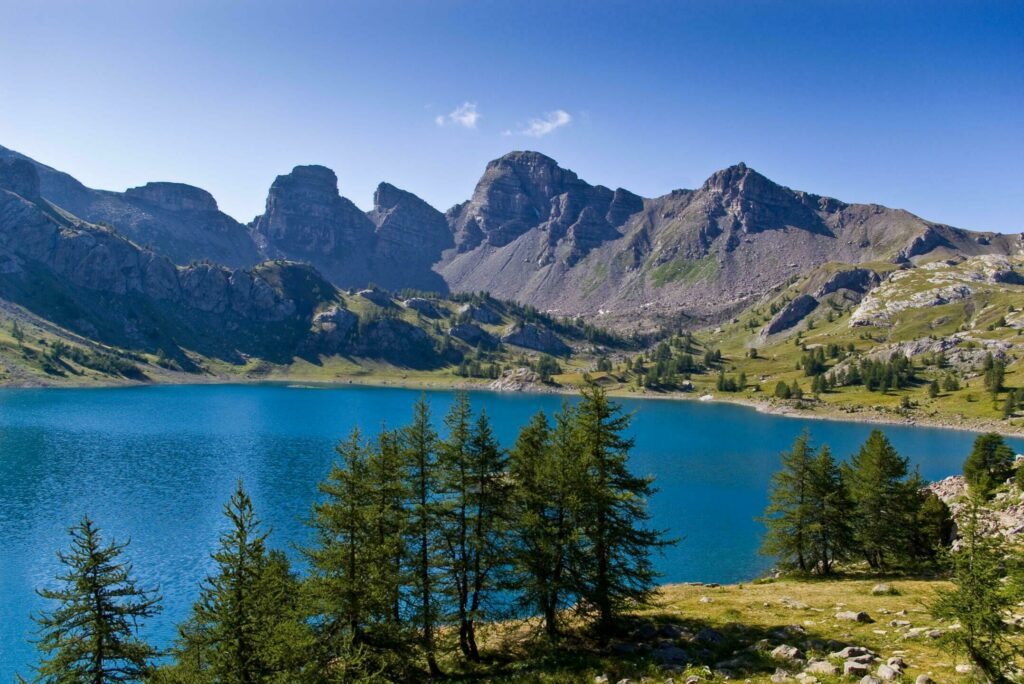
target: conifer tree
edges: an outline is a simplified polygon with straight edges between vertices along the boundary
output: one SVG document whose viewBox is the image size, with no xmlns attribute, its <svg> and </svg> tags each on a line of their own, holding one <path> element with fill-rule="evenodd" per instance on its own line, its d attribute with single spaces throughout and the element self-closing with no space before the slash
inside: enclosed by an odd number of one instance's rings
<svg viewBox="0 0 1024 684">
<path fill-rule="evenodd" d="M 486 615 L 485 608 L 506 566 L 509 485 L 507 477 L 508 459 L 495 438 L 486 412 L 481 411 L 474 428 L 470 444 L 469 472 L 471 481 L 470 498 L 472 514 L 468 547 L 469 604 L 467 638 L 471 658 L 479 659 L 475 625 L 477 620 Z"/>
<path fill-rule="evenodd" d="M 38 590 L 40 596 L 57 605 L 33 617 L 39 632 L 38 647 L 43 656 L 37 670 L 37 681 L 52 683 L 107 683 L 137 681 L 150 674 L 158 652 L 141 638 L 138 632 L 140 624 L 160 611 L 160 598 L 155 591 L 141 588 L 136 584 L 130 564 L 121 559 L 127 544 L 104 544 L 99 529 L 86 515 L 80 523 L 70 529 L 71 544 L 69 552 L 58 552 L 58 560 L 67 570 L 57 577 L 61 587 Z"/>
<path fill-rule="evenodd" d="M 971 453 L 965 461 L 963 469 L 965 478 L 970 487 L 983 497 L 987 497 L 995 487 L 1001 484 L 1012 475 L 1014 453 L 998 433 L 986 433 L 978 436 L 975 441 Z"/>
<path fill-rule="evenodd" d="M 473 516 L 471 490 L 473 485 L 470 470 L 470 447 L 472 424 L 472 414 L 467 393 L 459 391 L 444 421 L 448 432 L 447 438 L 439 445 L 438 468 L 443 480 L 441 487 L 450 495 L 443 509 L 445 522 L 444 533 L 446 564 L 451 575 L 450 584 L 455 606 L 455 618 L 459 626 L 459 646 L 465 656 L 471 656 L 470 639 L 469 595 L 470 591 L 470 562 L 469 539 Z"/>
<path fill-rule="evenodd" d="M 849 520 L 851 504 L 841 471 L 828 446 L 823 445 L 811 463 L 810 492 L 811 506 L 809 531 L 814 557 L 813 569 L 823 575 L 831 574 L 833 562 L 849 555 L 852 545 L 852 530 Z"/>
<path fill-rule="evenodd" d="M 327 478 L 318 488 L 323 499 L 314 504 L 310 525 L 315 533 L 314 544 L 302 551 L 310 564 L 310 574 L 305 584 L 313 607 L 313 615 L 322 627 L 322 637 L 337 650 L 340 640 L 359 642 L 375 608 L 380 612 L 381 605 L 374 606 L 374 599 L 384 600 L 367 581 L 371 565 L 368 551 L 371 546 L 372 529 L 368 513 L 372 502 L 368 476 L 368 453 L 359 430 L 355 428 L 347 439 L 336 446 L 338 460 L 334 463 Z"/>
<path fill-rule="evenodd" d="M 581 504 L 582 460 L 574 444 L 573 409 L 564 404 L 553 429 L 544 413 L 538 412 L 520 432 L 511 454 L 510 468 L 514 489 L 512 495 L 512 517 L 515 522 L 512 532 L 513 585 L 521 607 L 543 616 L 546 636 L 553 642 L 559 637 L 559 613 L 575 598 L 571 592 L 570 567 L 579 538 L 576 518 Z"/>
<path fill-rule="evenodd" d="M 270 681 L 303 681 L 309 674 L 303 671 L 309 661 L 310 635 L 300 617 L 299 584 L 283 554 L 266 552 L 266 534 L 255 514 L 251 499 L 239 482 L 224 510 L 230 526 L 220 536 L 219 547 L 212 557 L 217 565 L 214 573 L 207 577 L 189 620 L 179 628 L 180 637 L 175 647 L 176 664 L 160 680 L 186 683 L 248 684 Z"/>
<path fill-rule="evenodd" d="M 624 608 L 648 598 L 657 575 L 650 560 L 651 551 L 665 545 L 661 532 L 647 528 L 645 524 L 650 518 L 645 504 L 653 493 L 652 478 L 636 476 L 629 471 L 628 457 L 634 441 L 622 435 L 628 428 L 631 416 L 623 413 L 620 406 L 609 401 L 606 392 L 594 382 L 581 389 L 581 400 L 575 411 L 575 439 L 584 463 L 585 480 L 583 505 L 581 509 L 582 527 L 590 549 L 578 559 L 577 572 L 581 597 L 597 614 L 596 632 L 604 639 L 613 631 L 616 618 Z"/>
<path fill-rule="evenodd" d="M 405 504 L 410 496 L 405 476 L 399 433 L 383 429 L 378 436 L 377 447 L 368 455 L 367 474 L 371 490 L 370 521 L 372 539 L 367 552 L 370 571 L 369 582 L 378 590 L 382 624 L 387 628 L 389 640 L 400 639 L 403 626 L 401 611 L 401 589 L 405 582 L 404 565 L 406 549 L 404 539 L 407 523 Z"/>
<path fill-rule="evenodd" d="M 762 545 L 762 553 L 777 557 L 782 565 L 795 568 L 802 572 L 809 572 L 813 567 L 813 556 L 811 528 L 812 520 L 812 495 L 814 484 L 814 452 L 810 444 L 810 435 L 805 431 L 797 437 L 790 451 L 781 455 L 782 469 L 774 474 L 770 485 L 769 502 L 762 520 L 768 529 Z"/>
<path fill-rule="evenodd" d="M 1003 582 L 1007 575 L 1007 565 L 1014 560 L 1008 553 L 1004 538 L 1000 535 L 985 535 L 981 524 L 982 500 L 981 495 L 975 494 L 970 499 L 960 520 L 961 548 L 950 556 L 951 578 L 956 588 L 941 593 L 931 611 L 935 617 L 957 622 L 961 628 L 947 631 L 945 637 L 954 649 L 964 654 L 981 673 L 987 682 L 1009 682 L 1008 674 L 1015 662 L 1018 651 L 1011 638 L 1011 626 L 1004 620 L 1020 598 L 1019 582 Z M 1014 575 L 1020 569 L 1013 567 Z"/>
<path fill-rule="evenodd" d="M 922 495 L 921 502 L 917 512 L 914 528 L 915 557 L 935 565 L 940 558 L 940 552 L 949 546 L 953 532 L 953 523 L 950 509 L 939 497 L 931 492 Z"/>
<path fill-rule="evenodd" d="M 867 441 L 843 468 L 843 476 L 848 485 L 853 504 L 852 519 L 855 542 L 872 569 L 884 568 L 888 562 L 905 559 L 912 554 L 911 533 L 920 499 L 918 492 L 922 483 L 918 476 L 908 477 L 908 460 L 900 456 L 882 432 L 876 429 L 871 432 Z"/>
<path fill-rule="evenodd" d="M 437 436 L 431 424 L 429 405 L 423 396 L 415 403 L 413 421 L 400 432 L 407 481 L 411 489 L 407 510 L 406 544 L 409 551 L 408 563 L 409 587 L 412 600 L 412 622 L 418 626 L 420 644 L 425 654 L 430 675 L 435 678 L 442 674 L 436 658 L 436 631 L 441 614 L 436 583 L 438 571 L 442 566 L 440 552 L 441 510 L 439 502 L 440 478 L 437 462 Z"/>
</svg>

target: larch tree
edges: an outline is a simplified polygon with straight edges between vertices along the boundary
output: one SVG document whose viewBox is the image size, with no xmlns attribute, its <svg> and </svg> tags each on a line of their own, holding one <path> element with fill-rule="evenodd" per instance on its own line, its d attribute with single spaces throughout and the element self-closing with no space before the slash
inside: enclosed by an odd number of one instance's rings
<svg viewBox="0 0 1024 684">
<path fill-rule="evenodd" d="M 649 517 L 647 502 L 654 492 L 651 477 L 637 476 L 630 471 L 628 460 L 633 440 L 623 435 L 630 425 L 631 416 L 622 412 L 621 406 L 610 401 L 602 387 L 592 382 L 581 389 L 581 400 L 574 412 L 574 441 L 583 461 L 584 482 L 580 521 L 589 549 L 578 558 L 574 570 L 579 580 L 580 597 L 596 614 L 596 632 L 604 640 L 611 634 L 622 611 L 647 599 L 652 591 L 657 574 L 651 561 L 651 552 L 669 543 L 661 532 L 646 527 Z"/>
<path fill-rule="evenodd" d="M 763 554 L 776 557 L 783 566 L 794 568 L 802 572 L 808 572 L 813 569 L 813 539 L 811 534 L 813 489 L 815 485 L 815 458 L 809 435 L 806 431 L 798 436 L 790 450 L 781 454 L 782 468 L 772 476 L 769 493 L 769 502 L 762 520 L 767 529 L 761 550 Z"/>
<path fill-rule="evenodd" d="M 43 656 L 37 670 L 37 681 L 57 684 L 78 683 L 102 684 L 142 680 L 151 673 L 158 652 L 138 635 L 140 624 L 160 611 L 160 598 L 155 591 L 139 587 L 133 575 L 132 566 L 121 558 L 127 544 L 103 543 L 99 528 L 86 516 L 70 530 L 71 543 L 69 552 L 58 552 L 58 558 L 65 571 L 57 577 L 60 587 L 39 589 L 39 596 L 57 605 L 32 617 L 39 629 L 38 647 Z"/>
<path fill-rule="evenodd" d="M 441 614 L 437 584 L 439 571 L 443 569 L 441 553 L 442 508 L 439 495 L 441 482 L 437 459 L 438 437 L 431 423 L 430 410 L 426 398 L 422 397 L 415 403 L 413 421 L 401 430 L 401 443 L 406 481 L 411 489 L 407 507 L 406 545 L 408 549 L 407 567 L 409 590 L 411 597 L 411 621 L 418 627 L 420 644 L 425 654 L 430 675 L 436 678 L 441 674 L 436 655 L 436 634 Z"/>
</svg>

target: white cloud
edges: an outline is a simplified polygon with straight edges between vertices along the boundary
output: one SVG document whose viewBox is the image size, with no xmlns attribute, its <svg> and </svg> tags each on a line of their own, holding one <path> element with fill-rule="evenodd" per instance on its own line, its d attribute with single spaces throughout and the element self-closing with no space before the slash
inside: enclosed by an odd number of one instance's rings
<svg viewBox="0 0 1024 684">
<path fill-rule="evenodd" d="M 568 125 L 572 120 L 572 116 L 566 111 L 560 109 L 548 113 L 542 118 L 531 119 L 528 125 L 520 132 L 525 135 L 538 138 L 546 135 L 561 127 Z"/>
<path fill-rule="evenodd" d="M 476 103 L 464 102 L 446 116 L 436 116 L 435 123 L 439 126 L 443 126 L 447 123 L 451 123 L 457 125 L 470 129 L 475 129 L 481 116 L 477 108 Z"/>
</svg>

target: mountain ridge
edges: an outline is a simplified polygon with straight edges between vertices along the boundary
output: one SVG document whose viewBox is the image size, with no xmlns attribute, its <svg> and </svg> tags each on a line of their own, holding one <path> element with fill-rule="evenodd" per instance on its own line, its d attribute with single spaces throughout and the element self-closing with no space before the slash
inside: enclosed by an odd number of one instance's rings
<svg viewBox="0 0 1024 684">
<path fill-rule="evenodd" d="M 1020 253 L 1021 237 L 968 230 L 924 220 L 902 209 L 847 202 L 781 186 L 741 162 L 711 174 L 701 186 L 646 199 L 625 189 L 590 184 L 539 151 L 513 151 L 489 162 L 469 199 L 442 213 L 416 195 L 383 182 L 376 188 L 373 208 L 366 213 L 341 194 L 335 173 L 323 165 L 298 166 L 272 183 L 264 212 L 245 226 L 218 211 L 215 198 L 204 190 L 183 184 L 152 183 L 120 193 L 88 189 L 70 176 L 1 147 L 0 158 L 22 158 L 38 166 L 42 196 L 86 220 L 105 224 L 179 263 L 206 260 L 247 267 L 266 259 L 281 258 L 309 263 L 339 287 L 358 288 L 374 282 L 390 289 L 412 288 L 445 292 L 485 291 L 559 314 L 601 320 L 614 327 L 649 328 L 682 318 L 712 324 L 798 273 L 828 262 L 859 264 L 880 261 L 898 263 L 931 258 Z"/>
</svg>

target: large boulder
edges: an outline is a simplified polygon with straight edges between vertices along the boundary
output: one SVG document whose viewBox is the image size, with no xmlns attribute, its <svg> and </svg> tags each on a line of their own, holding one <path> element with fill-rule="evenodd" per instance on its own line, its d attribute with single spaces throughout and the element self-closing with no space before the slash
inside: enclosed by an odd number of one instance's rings
<svg viewBox="0 0 1024 684">
<path fill-rule="evenodd" d="M 507 329 L 501 338 L 502 342 L 530 349 L 557 356 L 564 356 L 569 354 L 571 350 L 559 337 L 549 330 L 528 323 L 526 324 L 514 324 Z"/>
</svg>

